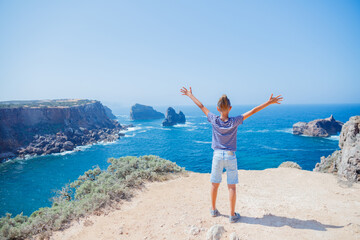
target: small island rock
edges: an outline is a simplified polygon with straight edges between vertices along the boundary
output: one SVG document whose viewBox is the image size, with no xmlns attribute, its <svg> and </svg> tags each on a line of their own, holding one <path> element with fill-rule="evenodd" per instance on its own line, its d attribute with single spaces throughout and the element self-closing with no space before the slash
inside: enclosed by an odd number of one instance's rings
<svg viewBox="0 0 360 240">
<path fill-rule="evenodd" d="M 159 119 L 164 118 L 164 114 L 153 109 L 153 107 L 139 104 L 137 103 L 131 107 L 130 114 L 130 119 L 133 120 L 146 120 Z"/>
<path fill-rule="evenodd" d="M 343 126 L 340 135 L 339 145 L 340 149 L 335 151 L 327 157 L 321 157 L 321 162 L 316 164 L 314 171 L 321 172 L 331 173 L 336 174 L 340 177 L 344 177 L 351 182 L 360 182 L 360 116 L 352 116 Z"/>
<path fill-rule="evenodd" d="M 299 122 L 294 124 L 293 127 L 293 134 L 298 135 L 302 135 L 320 137 L 329 137 L 330 135 L 334 135 L 338 134 L 341 130 L 343 123 L 334 119 L 333 115 L 332 114 L 329 118 L 323 119 L 318 119 L 308 122 L 309 123 L 303 122 Z"/>
<path fill-rule="evenodd" d="M 170 106 L 167 110 L 166 114 L 166 118 L 164 120 L 162 124 L 164 126 L 172 126 L 178 124 L 184 124 L 186 121 L 185 116 L 182 111 L 179 111 L 179 113 L 176 113 L 174 109 L 171 107 Z"/>
</svg>

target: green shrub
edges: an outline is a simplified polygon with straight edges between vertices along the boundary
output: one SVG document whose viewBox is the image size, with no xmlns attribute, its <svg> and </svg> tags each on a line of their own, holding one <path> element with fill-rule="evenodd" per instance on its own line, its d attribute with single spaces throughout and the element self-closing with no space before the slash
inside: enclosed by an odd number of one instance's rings
<svg viewBox="0 0 360 240">
<path fill-rule="evenodd" d="M 75 181 L 63 187 L 53 199 L 52 207 L 41 208 L 33 213 L 28 217 L 23 215 L 22 213 L 12 218 L 9 213 L 4 217 L 0 218 L 0 239 L 22 239 L 37 235 L 41 238 L 46 239 L 51 235 L 51 231 L 63 229 L 67 227 L 71 221 L 87 215 L 106 207 L 110 207 L 122 200 L 131 198 L 133 195 L 132 190 L 142 186 L 145 181 L 163 181 L 176 174 L 184 173 L 185 169 L 180 167 L 172 162 L 153 155 L 139 157 L 129 156 L 116 159 L 114 158 L 107 159 L 110 164 L 107 170 L 103 171 L 98 167 L 87 171 Z"/>
</svg>

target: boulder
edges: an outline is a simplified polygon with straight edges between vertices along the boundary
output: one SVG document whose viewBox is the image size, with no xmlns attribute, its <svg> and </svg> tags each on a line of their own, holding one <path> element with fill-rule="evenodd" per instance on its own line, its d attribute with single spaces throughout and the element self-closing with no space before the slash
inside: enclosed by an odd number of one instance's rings
<svg viewBox="0 0 360 240">
<path fill-rule="evenodd" d="M 222 235 L 225 231 L 224 227 L 220 225 L 214 225 L 208 230 L 206 238 L 208 240 L 220 240 Z"/>
<path fill-rule="evenodd" d="M 229 237 L 230 240 L 240 240 L 238 236 L 237 236 L 235 232 L 232 232 Z"/>
<path fill-rule="evenodd" d="M 166 114 L 166 118 L 164 120 L 162 124 L 164 126 L 172 126 L 178 124 L 184 124 L 186 121 L 185 116 L 182 111 L 179 111 L 179 113 L 176 113 L 174 109 L 171 107 L 170 106 L 167 110 Z"/>
<path fill-rule="evenodd" d="M 63 147 L 66 151 L 70 151 L 74 149 L 74 144 L 70 141 L 66 141 L 65 143 L 64 141 Z"/>
<path fill-rule="evenodd" d="M 321 162 L 316 164 L 314 171 L 320 172 L 324 172 L 336 174 L 340 177 L 352 182 L 360 182 L 360 120 L 360 116 L 352 116 L 343 126 L 341 131 L 340 136 L 339 144 L 340 150 L 335 151 L 327 157 L 321 157 Z"/>
<path fill-rule="evenodd" d="M 293 134 L 298 135 L 302 135 L 320 137 L 329 137 L 330 135 L 334 135 L 338 134 L 341 130 L 343 125 L 343 123 L 334 119 L 333 115 L 332 114 L 329 118 L 323 119 L 318 119 L 308 122 L 309 123 L 303 122 L 298 122 L 293 125 Z"/>
<path fill-rule="evenodd" d="M 292 168 L 301 169 L 299 170 L 303 169 L 296 163 L 291 161 L 287 161 L 282 163 L 279 165 L 279 168 L 283 167 L 286 168 Z"/>
<path fill-rule="evenodd" d="M 164 114 L 157 111 L 152 108 L 154 107 L 138 104 L 136 104 L 132 106 L 130 112 L 130 119 L 133 120 L 146 120 L 159 119 L 164 118 Z"/>
</svg>

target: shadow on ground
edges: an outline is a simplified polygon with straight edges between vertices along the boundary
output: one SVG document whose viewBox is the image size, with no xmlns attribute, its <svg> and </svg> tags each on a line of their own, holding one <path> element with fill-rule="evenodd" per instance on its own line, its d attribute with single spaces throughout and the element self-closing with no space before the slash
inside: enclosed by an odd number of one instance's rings
<svg viewBox="0 0 360 240">
<path fill-rule="evenodd" d="M 265 215 L 261 218 L 253 217 L 241 216 L 240 221 L 239 219 L 236 223 L 256 224 L 260 225 L 272 227 L 280 227 L 287 226 L 298 229 L 309 229 L 319 231 L 327 231 L 327 228 L 343 228 L 344 226 L 329 225 L 323 224 L 321 222 L 314 220 L 301 220 L 296 218 L 292 218 L 277 216 L 270 214 L 266 214 L 268 215 Z M 229 218 L 229 215 L 220 215 L 228 218 Z"/>
</svg>

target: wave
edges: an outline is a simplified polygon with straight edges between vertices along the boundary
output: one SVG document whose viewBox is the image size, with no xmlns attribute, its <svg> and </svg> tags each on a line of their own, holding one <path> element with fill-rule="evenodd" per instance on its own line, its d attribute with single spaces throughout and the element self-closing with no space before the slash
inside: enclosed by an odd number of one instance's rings
<svg viewBox="0 0 360 240">
<path fill-rule="evenodd" d="M 259 133 L 263 133 L 270 132 L 270 130 L 266 129 L 262 129 L 264 130 L 251 130 L 241 131 L 244 132 L 248 132 Z"/>
<path fill-rule="evenodd" d="M 325 138 L 327 139 L 337 141 L 339 141 L 340 137 L 340 135 L 334 135 L 336 136 L 332 136 Z"/>
<path fill-rule="evenodd" d="M 292 134 L 293 133 L 293 129 L 291 128 L 286 128 L 284 129 L 279 129 L 274 131 L 276 132 L 291 133 Z"/>
<path fill-rule="evenodd" d="M 191 127 L 195 124 L 192 122 L 187 121 L 185 124 L 177 124 L 172 127 L 174 127 L 178 128 L 187 127 Z"/>
<path fill-rule="evenodd" d="M 117 117 L 129 118 L 129 115 L 114 115 Z"/>
<path fill-rule="evenodd" d="M 322 149 L 307 149 L 309 148 L 305 149 L 292 149 L 278 148 L 267 146 L 262 146 L 262 148 L 276 151 L 334 151 L 337 149 L 328 149 L 330 148 Z"/>
<path fill-rule="evenodd" d="M 121 133 L 123 133 L 135 131 L 142 129 L 142 127 L 136 126 L 134 127 L 130 127 L 124 130 L 120 130 Z"/>
<path fill-rule="evenodd" d="M 195 143 L 207 144 L 211 144 L 213 142 L 205 141 L 198 141 L 194 140 Z"/>
<path fill-rule="evenodd" d="M 130 137 L 134 137 L 136 134 L 135 133 L 131 135 L 126 135 L 123 137 L 129 138 Z"/>
</svg>

